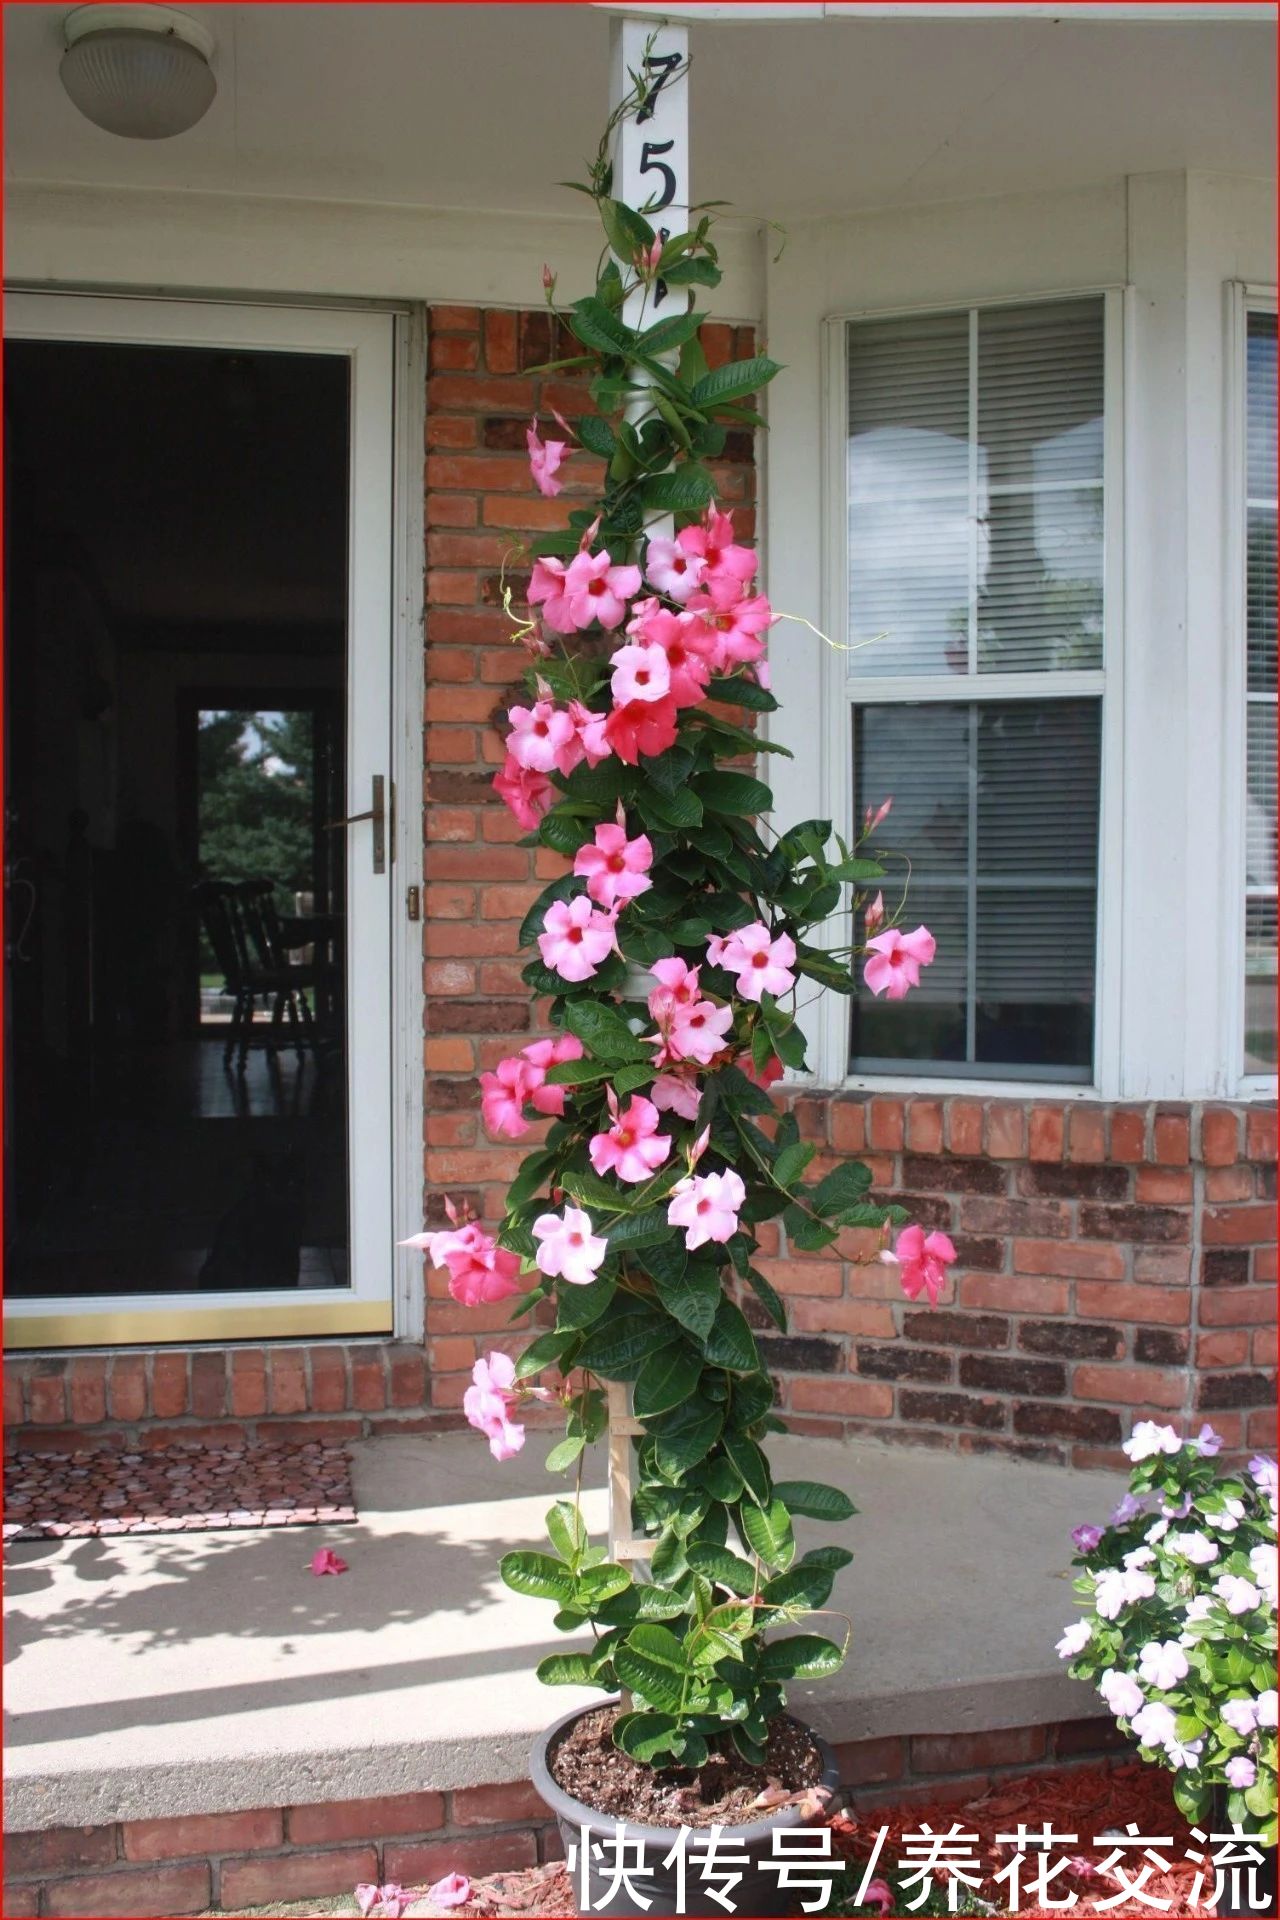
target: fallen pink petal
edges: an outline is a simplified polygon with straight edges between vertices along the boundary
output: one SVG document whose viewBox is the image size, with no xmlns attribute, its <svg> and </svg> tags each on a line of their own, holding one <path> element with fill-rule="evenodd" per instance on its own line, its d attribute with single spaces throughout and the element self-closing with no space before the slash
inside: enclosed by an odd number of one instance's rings
<svg viewBox="0 0 1280 1920">
<path fill-rule="evenodd" d="M 348 1562 L 331 1549 L 326 1547 L 317 1550 L 311 1559 L 310 1570 L 315 1576 L 338 1575 L 348 1572 Z"/>
</svg>

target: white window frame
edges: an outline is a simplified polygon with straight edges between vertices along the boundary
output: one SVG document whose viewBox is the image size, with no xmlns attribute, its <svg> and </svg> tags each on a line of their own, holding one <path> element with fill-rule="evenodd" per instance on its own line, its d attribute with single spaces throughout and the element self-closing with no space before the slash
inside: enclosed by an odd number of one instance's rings
<svg viewBox="0 0 1280 1920">
<path fill-rule="evenodd" d="M 1238 776 L 1226 778 L 1224 804 L 1226 882 L 1223 907 L 1223 934 L 1231 992 L 1227 1002 L 1225 1045 L 1229 1079 L 1238 1098 L 1274 1099 L 1279 1084 L 1277 1075 L 1244 1071 L 1245 1003 L 1245 948 L 1247 793 L 1247 723 L 1250 698 L 1247 681 L 1247 327 L 1250 312 L 1277 314 L 1277 287 L 1272 285 L 1235 281 L 1227 283 L 1226 349 L 1224 359 L 1226 377 L 1224 443 L 1226 472 L 1224 561 L 1225 711 L 1223 767 Z"/>
<path fill-rule="evenodd" d="M 867 1092 L 961 1094 L 977 1097 L 1051 1098 L 1057 1101 L 1111 1099 L 1120 1097 L 1120 967 L 1116 943 L 1102 935 L 1120 924 L 1122 825 L 1123 508 L 1124 504 L 1123 424 L 1124 292 L 1119 286 L 1092 286 L 847 311 L 830 315 L 823 326 L 824 427 L 823 630 L 835 644 L 824 649 L 820 715 L 813 716 L 826 773 L 821 811 L 842 832 L 852 816 L 851 710 L 855 706 L 929 698 L 944 682 L 936 676 L 892 676 L 850 686 L 845 667 L 848 640 L 847 463 L 847 326 L 853 321 L 894 319 L 1102 297 L 1104 313 L 1103 552 L 1103 658 L 1100 670 L 1052 675 L 1054 695 L 1101 698 L 1100 792 L 1093 1074 L 1089 1082 L 979 1075 L 923 1074 L 905 1060 L 900 1071 L 870 1074 L 849 1072 L 850 1001 L 844 996 L 823 995 L 810 1054 L 815 1078 L 823 1085 Z M 990 700 L 1044 697 L 1044 675 L 987 675 L 969 697 Z M 854 935 L 848 910 L 833 917 L 816 938 L 830 948 L 848 947 Z M 956 697 L 955 681 L 947 676 L 948 698 Z"/>
</svg>

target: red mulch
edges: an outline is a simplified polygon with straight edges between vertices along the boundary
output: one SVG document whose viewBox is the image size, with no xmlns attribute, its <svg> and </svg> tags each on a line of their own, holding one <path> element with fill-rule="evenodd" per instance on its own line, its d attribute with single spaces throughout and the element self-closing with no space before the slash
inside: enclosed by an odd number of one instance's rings
<svg viewBox="0 0 1280 1920">
<path fill-rule="evenodd" d="M 3 1540 L 129 1535 L 343 1523 L 355 1521 L 349 1454 L 343 1446 L 313 1442 L 299 1444 L 274 1442 L 214 1447 L 178 1445 L 138 1453 L 89 1448 L 69 1453 L 16 1452 L 5 1461 Z"/>
</svg>

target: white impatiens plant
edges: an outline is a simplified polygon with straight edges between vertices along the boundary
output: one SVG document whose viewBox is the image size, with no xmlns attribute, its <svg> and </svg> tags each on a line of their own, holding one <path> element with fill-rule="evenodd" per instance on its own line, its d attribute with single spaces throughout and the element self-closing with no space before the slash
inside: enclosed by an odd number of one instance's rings
<svg viewBox="0 0 1280 1920">
<path fill-rule="evenodd" d="M 1209 1426 L 1185 1441 L 1171 1427 L 1139 1421 L 1124 1449 L 1134 1464 L 1129 1491 L 1103 1527 L 1082 1524 L 1073 1534 L 1080 1573 L 1074 1584 L 1088 1611 L 1065 1630 L 1057 1649 L 1075 1677 L 1092 1682 L 1121 1726 L 1139 1742 L 1142 1757 L 1173 1770 L 1176 1803 L 1187 1818 L 1200 1821 L 1209 1813 L 1215 1790 L 1226 1790 L 1228 1819 L 1274 1846 L 1277 1814 L 1277 1465 L 1257 1456 L 1240 1472 L 1220 1473 L 1214 1461 L 1222 1442 Z"/>
</svg>

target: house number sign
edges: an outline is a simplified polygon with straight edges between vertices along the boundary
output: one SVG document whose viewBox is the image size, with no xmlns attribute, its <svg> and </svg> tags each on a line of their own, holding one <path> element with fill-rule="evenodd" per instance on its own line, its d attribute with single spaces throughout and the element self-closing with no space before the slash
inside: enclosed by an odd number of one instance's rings
<svg viewBox="0 0 1280 1920">
<path fill-rule="evenodd" d="M 640 18 L 624 17 L 613 21 L 611 101 L 615 105 L 632 91 L 631 74 L 643 75 L 647 92 L 637 113 L 627 115 L 618 129 L 614 161 L 614 190 L 617 197 L 640 211 L 664 240 L 687 229 L 689 190 L 687 29 Z M 644 310 L 646 322 L 658 317 L 669 292 L 661 280 L 650 291 Z M 635 325 L 643 296 L 633 296 L 623 316 Z"/>
</svg>

